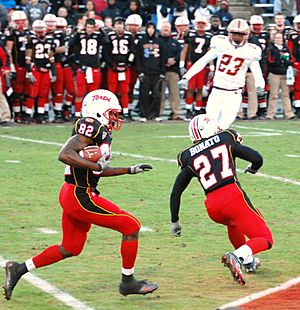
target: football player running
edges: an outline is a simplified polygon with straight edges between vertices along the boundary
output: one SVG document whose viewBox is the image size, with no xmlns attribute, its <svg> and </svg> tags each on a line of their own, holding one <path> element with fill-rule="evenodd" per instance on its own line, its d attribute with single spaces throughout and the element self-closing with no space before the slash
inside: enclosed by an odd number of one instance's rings
<svg viewBox="0 0 300 310">
<path fill-rule="evenodd" d="M 126 174 L 136 174 L 151 170 L 153 166 L 146 164 L 139 164 L 128 167 L 110 167 L 109 163 L 111 143 L 111 129 L 119 130 L 122 122 L 119 118 L 121 107 L 116 96 L 108 90 L 99 89 L 87 94 L 83 101 L 82 118 L 77 121 L 73 129 L 72 136 L 62 148 L 59 154 L 59 160 L 66 164 L 65 173 L 65 182 L 61 189 L 59 198 L 62 209 L 62 224 L 63 236 L 61 245 L 52 245 L 40 253 L 20 264 L 12 261 L 6 262 L 6 279 L 3 287 L 5 298 L 10 301 L 15 286 L 24 274 L 34 269 L 53 264 L 66 258 L 79 255 L 83 248 L 92 224 L 116 230 L 122 234 L 121 248 L 122 264 L 122 279 L 118 289 L 122 295 L 151 293 L 159 287 L 156 283 L 136 280 L 133 275 L 138 246 L 138 236 L 141 225 L 138 219 L 112 202 L 102 197 L 96 188 L 100 177 L 114 176 Z M 79 151 L 90 145 L 100 146 L 102 156 L 97 163 L 91 162 L 79 155 Z"/>
<path fill-rule="evenodd" d="M 245 278 L 242 272 L 242 265 L 247 272 L 256 272 L 257 262 L 253 255 L 271 248 L 273 244 L 272 234 L 261 213 L 252 203 L 237 179 L 235 158 L 240 158 L 252 163 L 246 168 L 245 173 L 255 174 L 263 164 L 263 158 L 257 151 L 241 144 L 242 140 L 241 136 L 232 129 L 221 131 L 215 121 L 204 114 L 194 117 L 189 124 L 189 135 L 194 145 L 178 153 L 178 164 L 181 169 L 175 181 L 170 198 L 171 223 L 171 234 L 177 237 L 181 236 L 181 226 L 179 218 L 181 195 L 195 176 L 204 190 L 206 197 L 205 204 L 208 215 L 215 222 L 227 226 L 229 240 L 236 250 L 224 254 L 220 261 L 229 268 L 234 280 L 241 285 L 245 285 Z M 246 235 L 249 239 L 246 243 Z"/>
<path fill-rule="evenodd" d="M 179 82 L 186 85 L 189 80 L 206 66 L 212 60 L 217 59 L 216 69 L 214 74 L 212 91 L 208 99 L 206 110 L 207 116 L 217 121 L 221 129 L 227 129 L 234 121 L 240 108 L 242 100 L 242 89 L 245 84 L 245 78 L 248 68 L 252 71 L 255 80 L 255 84 L 258 94 L 264 92 L 265 83 L 259 63 L 261 56 L 261 49 L 257 45 L 246 42 L 249 34 L 249 27 L 246 21 L 242 19 L 235 19 L 229 23 L 228 28 L 229 37 L 221 35 L 214 36 L 211 40 L 210 46 L 210 50 L 193 65 L 183 77 L 183 80 Z"/>
</svg>

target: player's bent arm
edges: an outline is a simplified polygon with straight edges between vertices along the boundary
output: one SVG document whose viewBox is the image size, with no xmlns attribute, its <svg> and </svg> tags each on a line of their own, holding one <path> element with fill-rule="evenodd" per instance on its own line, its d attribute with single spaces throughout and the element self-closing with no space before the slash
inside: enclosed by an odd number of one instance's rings
<svg viewBox="0 0 300 310">
<path fill-rule="evenodd" d="M 204 67 L 218 56 L 215 50 L 214 49 L 210 49 L 206 54 L 193 64 L 193 65 L 182 78 L 190 80 L 194 75 L 195 75 L 202 70 L 203 70 Z"/>
<path fill-rule="evenodd" d="M 69 165 L 91 170 L 100 171 L 102 170 L 98 164 L 89 161 L 79 155 L 79 151 L 85 148 L 85 147 L 93 142 L 92 139 L 89 138 L 85 136 L 76 134 L 69 139 L 62 148 L 59 153 L 59 155 L 58 159 L 64 163 Z"/>
<path fill-rule="evenodd" d="M 260 65 L 258 60 L 253 60 L 249 65 L 249 67 L 251 71 L 253 74 L 255 80 L 255 84 L 256 88 L 259 88 L 264 89 L 265 87 L 265 82 L 261 69 Z"/>
<path fill-rule="evenodd" d="M 262 167 L 263 163 L 263 157 L 255 150 L 251 148 L 244 145 L 238 144 L 240 143 L 236 143 L 232 145 L 232 151 L 233 155 L 237 157 L 247 161 L 251 163 L 251 167 L 252 169 L 257 171 L 258 170 Z"/>
<path fill-rule="evenodd" d="M 104 177 L 116 176 L 121 175 L 128 174 L 128 167 L 109 167 L 103 171 L 101 176 Z"/>
<path fill-rule="evenodd" d="M 181 169 L 180 173 L 178 174 L 174 183 L 172 191 L 170 197 L 170 204 L 171 218 L 171 222 L 174 223 L 178 221 L 179 220 L 179 216 L 181 197 L 182 194 L 189 184 L 194 175 L 193 174 L 191 170 L 189 168 L 185 167 L 185 168 Z"/>
</svg>

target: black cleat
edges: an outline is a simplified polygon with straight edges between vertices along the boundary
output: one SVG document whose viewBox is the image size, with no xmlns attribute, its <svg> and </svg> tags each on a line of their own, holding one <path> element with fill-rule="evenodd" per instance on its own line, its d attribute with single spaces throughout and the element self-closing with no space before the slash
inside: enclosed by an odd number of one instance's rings
<svg viewBox="0 0 300 310">
<path fill-rule="evenodd" d="M 254 257 L 252 262 L 247 264 L 243 264 L 243 265 L 245 269 L 246 273 L 251 273 L 255 274 L 256 273 L 259 266 L 261 266 L 261 262 L 259 258 L 258 257 Z"/>
<path fill-rule="evenodd" d="M 121 282 L 119 286 L 119 292 L 124 296 L 130 295 L 131 294 L 135 294 L 146 295 L 146 294 L 154 292 L 155 290 L 159 288 L 159 285 L 155 283 L 147 282 L 143 280 L 139 281 L 134 279 L 133 281 L 127 282 Z"/>
<path fill-rule="evenodd" d="M 5 268 L 6 272 L 6 276 L 5 281 L 3 286 L 5 299 L 10 300 L 12 295 L 13 290 L 16 285 L 22 276 L 23 274 L 20 272 L 18 266 L 19 268 L 20 264 L 16 262 L 10 261 L 9 260 L 6 264 Z"/>
<path fill-rule="evenodd" d="M 190 121 L 194 116 L 191 110 L 186 110 L 185 121 Z"/>
</svg>

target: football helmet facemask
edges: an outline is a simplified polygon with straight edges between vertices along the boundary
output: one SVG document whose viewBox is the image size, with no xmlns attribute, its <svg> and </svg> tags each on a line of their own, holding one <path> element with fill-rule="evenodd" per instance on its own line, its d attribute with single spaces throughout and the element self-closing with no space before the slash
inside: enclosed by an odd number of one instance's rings
<svg viewBox="0 0 300 310">
<path fill-rule="evenodd" d="M 98 89 L 87 94 L 83 100 L 82 109 L 82 117 L 91 117 L 97 119 L 100 123 L 108 128 L 109 131 L 113 129 L 117 131 L 121 128 L 123 122 L 120 118 L 121 107 L 119 103 L 118 99 L 115 94 L 107 90 L 102 89 Z"/>
<path fill-rule="evenodd" d="M 196 116 L 190 121 L 189 126 L 189 136 L 192 142 L 194 143 L 200 140 L 207 138 L 216 134 L 221 131 L 218 125 L 215 120 L 210 118 L 205 115 L 207 114 L 201 114 L 197 116 Z"/>
<path fill-rule="evenodd" d="M 41 37 L 45 36 L 47 28 L 47 27 L 44 21 L 42 20 L 35 20 L 32 25 L 32 29 L 37 36 Z"/>
<path fill-rule="evenodd" d="M 49 32 L 53 32 L 56 28 L 57 21 L 57 17 L 53 14 L 46 14 L 43 19 L 43 20 L 46 24 L 48 33 Z"/>
<path fill-rule="evenodd" d="M 247 23 L 244 19 L 233 19 L 229 24 L 227 28 L 227 30 L 229 34 L 229 38 L 233 45 L 236 46 L 240 46 L 244 44 L 246 40 L 249 35 L 250 31 L 250 29 Z M 240 34 L 242 35 L 241 39 L 233 38 L 234 33 L 235 34 Z"/>
<path fill-rule="evenodd" d="M 11 19 L 13 23 L 15 28 L 20 31 L 23 31 L 26 27 L 27 29 L 28 21 L 26 14 L 22 11 L 17 10 L 12 13 Z"/>
</svg>

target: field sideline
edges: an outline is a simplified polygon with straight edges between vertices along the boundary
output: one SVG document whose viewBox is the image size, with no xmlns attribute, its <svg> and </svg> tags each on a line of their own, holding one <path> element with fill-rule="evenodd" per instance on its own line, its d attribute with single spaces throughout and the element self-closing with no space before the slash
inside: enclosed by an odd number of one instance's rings
<svg viewBox="0 0 300 310">
<path fill-rule="evenodd" d="M 175 162 L 178 151 L 188 146 L 187 123 L 137 124 L 125 124 L 120 132 L 114 134 L 112 165 L 128 165 L 140 162 L 149 162 L 157 168 L 151 172 L 143 175 L 102 179 L 100 186 L 102 194 L 137 216 L 145 226 L 155 231 L 141 233 L 140 251 L 136 268 L 138 277 L 144 277 L 159 283 L 161 287 L 154 295 L 144 297 L 140 296 L 122 297 L 117 294 L 120 264 L 118 234 L 101 228 L 92 228 L 86 247 L 81 256 L 35 271 L 34 274 L 93 309 L 213 309 L 230 302 L 277 285 L 300 274 L 298 259 L 299 237 L 299 197 L 300 153 L 299 122 L 278 121 L 274 122 L 240 122 L 235 124 L 237 130 L 243 135 L 246 144 L 259 150 L 265 158 L 265 164 L 258 176 L 239 175 L 242 185 L 254 202 L 262 211 L 274 234 L 275 246 L 272 251 L 261 254 L 262 266 L 257 275 L 247 277 L 247 286 L 240 287 L 233 283 L 228 272 L 219 262 L 222 253 L 231 249 L 224 229 L 209 220 L 203 206 L 204 195 L 195 181 L 183 196 L 181 219 L 183 226 L 183 237 L 171 238 L 169 231 L 169 216 L 168 201 L 171 188 L 178 171 Z M 1 165 L 0 178 L 6 182 L 0 189 L 2 203 L 0 223 L 1 247 L 0 254 L 6 259 L 24 260 L 51 244 L 60 242 L 60 210 L 57 198 L 63 178 L 63 165 L 56 160 L 60 146 L 67 140 L 71 130 L 71 125 L 61 126 L 39 126 L 17 126 L 0 130 L 0 159 Z M 0 309 L 70 309 L 63 303 L 21 280 L 11 302 L 0 301 Z M 38 231 L 42 227 L 59 232 L 58 234 L 44 234 Z M 247 164 L 239 160 L 238 167 L 241 172 Z"/>
</svg>

